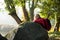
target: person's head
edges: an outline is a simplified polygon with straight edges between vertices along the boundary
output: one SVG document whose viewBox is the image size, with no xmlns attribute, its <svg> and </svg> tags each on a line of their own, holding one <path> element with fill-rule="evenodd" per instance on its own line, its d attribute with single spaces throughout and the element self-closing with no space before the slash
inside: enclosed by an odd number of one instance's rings
<svg viewBox="0 0 60 40">
<path fill-rule="evenodd" d="M 35 18 L 38 19 L 36 18 L 41 18 L 39 14 L 36 14 Z"/>
</svg>

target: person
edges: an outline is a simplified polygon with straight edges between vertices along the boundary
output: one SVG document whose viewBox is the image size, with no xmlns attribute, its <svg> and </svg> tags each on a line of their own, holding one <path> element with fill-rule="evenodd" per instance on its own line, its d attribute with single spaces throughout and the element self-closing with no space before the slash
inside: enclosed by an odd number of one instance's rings
<svg viewBox="0 0 60 40">
<path fill-rule="evenodd" d="M 45 24 L 42 19 L 44 18 L 41 18 L 37 13 L 38 18 L 37 16 L 35 20 L 33 21 L 35 22 L 24 22 L 22 25 L 21 23 L 17 31 L 17 32 L 14 37 L 13 40 L 49 40 L 48 32 L 47 32 L 43 27 Z M 40 21 L 42 25 L 43 22 L 44 23 L 43 26 L 40 25 Z"/>
<path fill-rule="evenodd" d="M 39 14 L 36 14 L 35 19 L 32 21 L 39 24 L 45 29 L 48 31 L 51 29 L 51 24 L 49 19 L 47 17 L 46 19 L 42 18 L 41 18 Z"/>
</svg>

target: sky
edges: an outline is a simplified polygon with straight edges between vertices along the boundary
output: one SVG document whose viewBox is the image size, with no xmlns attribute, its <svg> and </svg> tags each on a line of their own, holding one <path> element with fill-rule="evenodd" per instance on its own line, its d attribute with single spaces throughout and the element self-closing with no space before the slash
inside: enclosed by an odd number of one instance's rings
<svg viewBox="0 0 60 40">
<path fill-rule="evenodd" d="M 0 9 L 4 9 L 5 3 L 4 5 L 4 0 L 0 0 Z"/>
</svg>

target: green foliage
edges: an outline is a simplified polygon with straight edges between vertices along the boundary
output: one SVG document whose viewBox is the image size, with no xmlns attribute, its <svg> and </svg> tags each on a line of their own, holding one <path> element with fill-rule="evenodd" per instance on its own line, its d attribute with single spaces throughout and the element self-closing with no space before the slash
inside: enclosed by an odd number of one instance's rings
<svg viewBox="0 0 60 40">
<path fill-rule="evenodd" d="M 7 10 L 11 13 L 9 14 L 13 14 L 15 11 L 16 13 L 15 6 L 18 5 L 24 6 L 25 4 L 25 0 L 4 0 L 6 4 L 6 10 Z"/>
<path fill-rule="evenodd" d="M 20 0 L 13 0 L 15 5 L 16 5 L 20 6 L 21 2 L 20 4 Z"/>
<path fill-rule="evenodd" d="M 28 3 L 30 8 L 29 8 L 30 10 L 29 11 L 31 11 L 33 13 L 32 10 L 34 10 L 36 7 L 39 7 L 40 9 L 42 9 L 40 13 L 41 13 L 41 15 L 43 15 L 47 17 L 48 14 L 50 13 L 51 15 L 50 18 L 54 18 L 54 13 L 57 12 L 57 16 L 59 16 L 60 15 L 60 0 L 34 0 L 34 2 L 32 2 L 32 0 L 5 0 L 5 2 L 7 7 L 5 8 L 11 12 L 13 12 L 15 10 L 15 5 L 23 6 L 22 7 L 25 6 L 26 4 L 25 4 L 28 1 Z M 32 2 L 32 5 L 31 2 Z M 40 3 L 40 4 L 37 3 Z M 33 3 L 35 3 L 33 4 Z M 40 4 L 41 4 L 41 5 Z M 31 6 L 31 7 L 30 7 Z"/>
<path fill-rule="evenodd" d="M 14 12 L 15 10 L 15 5 L 13 1 L 14 0 L 4 0 L 6 4 L 6 11 L 7 9 L 10 13 L 10 14 Z"/>
<path fill-rule="evenodd" d="M 40 13 L 44 14 L 45 15 L 46 14 L 47 16 L 50 12 L 51 15 L 50 18 L 54 18 L 55 11 L 56 12 L 58 17 L 60 13 L 60 1 L 58 0 L 41 0 L 39 1 L 42 5 L 43 6 L 39 5 L 37 6 L 41 8 L 39 9 L 43 9 L 42 10 Z"/>
</svg>

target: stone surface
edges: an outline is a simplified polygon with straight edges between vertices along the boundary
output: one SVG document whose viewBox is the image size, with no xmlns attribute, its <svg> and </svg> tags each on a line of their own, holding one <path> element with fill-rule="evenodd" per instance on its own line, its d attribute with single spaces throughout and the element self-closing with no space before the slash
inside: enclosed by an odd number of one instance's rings
<svg viewBox="0 0 60 40">
<path fill-rule="evenodd" d="M 0 36 L 0 40 L 7 40 L 7 38 L 6 38 L 1 35 Z"/>
</svg>

